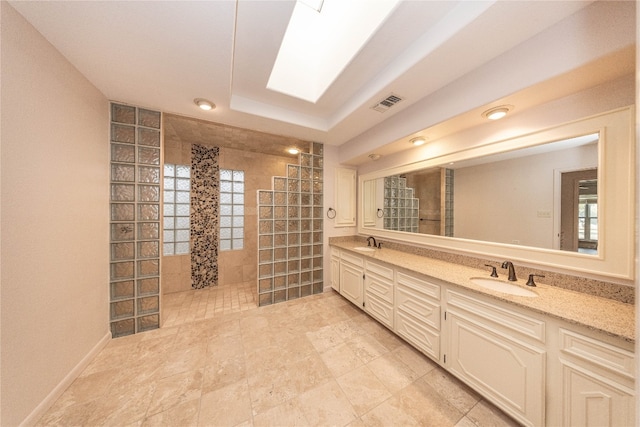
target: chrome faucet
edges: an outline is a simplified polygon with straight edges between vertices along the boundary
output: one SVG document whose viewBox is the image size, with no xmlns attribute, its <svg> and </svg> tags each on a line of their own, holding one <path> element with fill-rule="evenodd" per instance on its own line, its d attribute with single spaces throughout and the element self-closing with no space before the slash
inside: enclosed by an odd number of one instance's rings
<svg viewBox="0 0 640 427">
<path fill-rule="evenodd" d="M 368 237 L 367 240 L 368 246 L 371 246 L 371 240 L 373 240 L 373 246 L 374 248 L 377 247 L 376 241 L 374 237 L 372 236 Z"/>
<path fill-rule="evenodd" d="M 508 267 L 508 280 L 511 281 L 517 281 L 517 279 L 514 266 L 512 262 L 510 261 L 504 261 L 501 267 L 507 269 Z"/>
</svg>

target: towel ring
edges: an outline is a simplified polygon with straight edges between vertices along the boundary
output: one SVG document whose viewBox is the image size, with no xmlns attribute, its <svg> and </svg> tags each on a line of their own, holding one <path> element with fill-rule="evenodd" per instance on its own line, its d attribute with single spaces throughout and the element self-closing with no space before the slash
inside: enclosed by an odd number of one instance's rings
<svg viewBox="0 0 640 427">
<path fill-rule="evenodd" d="M 383 218 L 384 216 L 384 210 L 380 208 L 378 208 L 377 211 L 376 216 L 379 218 Z"/>
<path fill-rule="evenodd" d="M 327 211 L 326 216 L 330 219 L 334 219 L 336 215 L 336 210 L 330 207 Z"/>
</svg>

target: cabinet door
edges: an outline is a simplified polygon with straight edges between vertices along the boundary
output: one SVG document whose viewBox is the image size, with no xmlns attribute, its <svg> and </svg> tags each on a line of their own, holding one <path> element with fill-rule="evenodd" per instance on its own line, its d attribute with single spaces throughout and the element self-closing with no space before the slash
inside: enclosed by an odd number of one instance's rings
<svg viewBox="0 0 640 427">
<path fill-rule="evenodd" d="M 564 414 L 563 425 L 569 427 L 590 426 L 609 427 L 634 425 L 635 404 L 634 391 L 626 388 L 606 378 L 592 373 L 576 365 L 565 363 L 563 367 L 563 410 Z"/>
<path fill-rule="evenodd" d="M 635 356 L 632 352 L 570 330 L 560 329 L 560 340 L 561 344 L 560 363 L 562 367 L 562 406 L 564 426 L 625 426 L 634 424 L 635 412 L 635 374 Z"/>
<path fill-rule="evenodd" d="M 362 216 L 364 225 L 366 227 L 376 227 L 377 210 L 376 201 L 377 201 L 376 194 L 377 180 L 368 180 L 363 182 L 362 188 L 363 194 L 362 198 L 363 202 L 363 212 Z"/>
<path fill-rule="evenodd" d="M 340 265 L 340 260 L 338 256 L 331 255 L 331 284 L 332 288 L 338 292 L 340 292 L 340 273 L 339 269 Z"/>
<path fill-rule="evenodd" d="M 337 227 L 356 226 L 356 171 L 352 169 L 337 168 L 335 172 L 335 204 L 336 208 L 335 225 Z"/>
<path fill-rule="evenodd" d="M 512 338 L 487 324 L 483 324 L 476 319 L 467 318 L 464 313 L 453 310 L 447 310 L 448 342 L 445 363 L 449 371 L 477 390 L 506 412 L 525 425 L 540 426 L 545 425 L 545 393 L 545 351 Z"/>
<path fill-rule="evenodd" d="M 359 307 L 362 307 L 363 299 L 363 269 L 349 263 L 341 262 L 340 265 L 340 294 Z"/>
</svg>

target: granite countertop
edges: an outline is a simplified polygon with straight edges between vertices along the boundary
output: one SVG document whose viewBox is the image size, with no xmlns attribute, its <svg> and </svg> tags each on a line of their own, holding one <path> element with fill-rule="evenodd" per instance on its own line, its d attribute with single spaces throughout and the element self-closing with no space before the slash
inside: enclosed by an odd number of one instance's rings
<svg viewBox="0 0 640 427">
<path fill-rule="evenodd" d="M 444 281 L 453 285 L 547 315 L 595 330 L 635 344 L 635 305 L 622 303 L 617 301 L 547 285 L 542 278 L 536 278 L 536 288 L 526 286 L 526 279 L 519 278 L 517 282 L 508 282 L 531 290 L 539 295 L 535 297 L 516 296 L 495 291 L 475 285 L 469 279 L 473 277 L 483 277 L 490 278 L 487 271 L 386 248 L 377 249 L 373 252 L 355 250 L 355 247 L 363 246 L 361 242 L 350 241 L 331 243 L 334 247 L 348 250 L 365 258 L 373 259 Z M 507 281 L 502 274 L 500 280 Z"/>
</svg>

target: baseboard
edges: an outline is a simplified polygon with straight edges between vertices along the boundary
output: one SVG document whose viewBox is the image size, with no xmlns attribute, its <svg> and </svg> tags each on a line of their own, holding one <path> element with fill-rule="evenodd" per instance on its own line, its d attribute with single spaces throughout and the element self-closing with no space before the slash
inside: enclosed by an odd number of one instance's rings
<svg viewBox="0 0 640 427">
<path fill-rule="evenodd" d="M 27 427 L 35 425 L 37 422 L 56 401 L 73 382 L 78 377 L 94 358 L 108 343 L 111 339 L 111 332 L 107 331 L 105 335 L 100 340 L 66 376 L 60 382 L 46 397 L 20 424 L 21 427 Z"/>
</svg>

